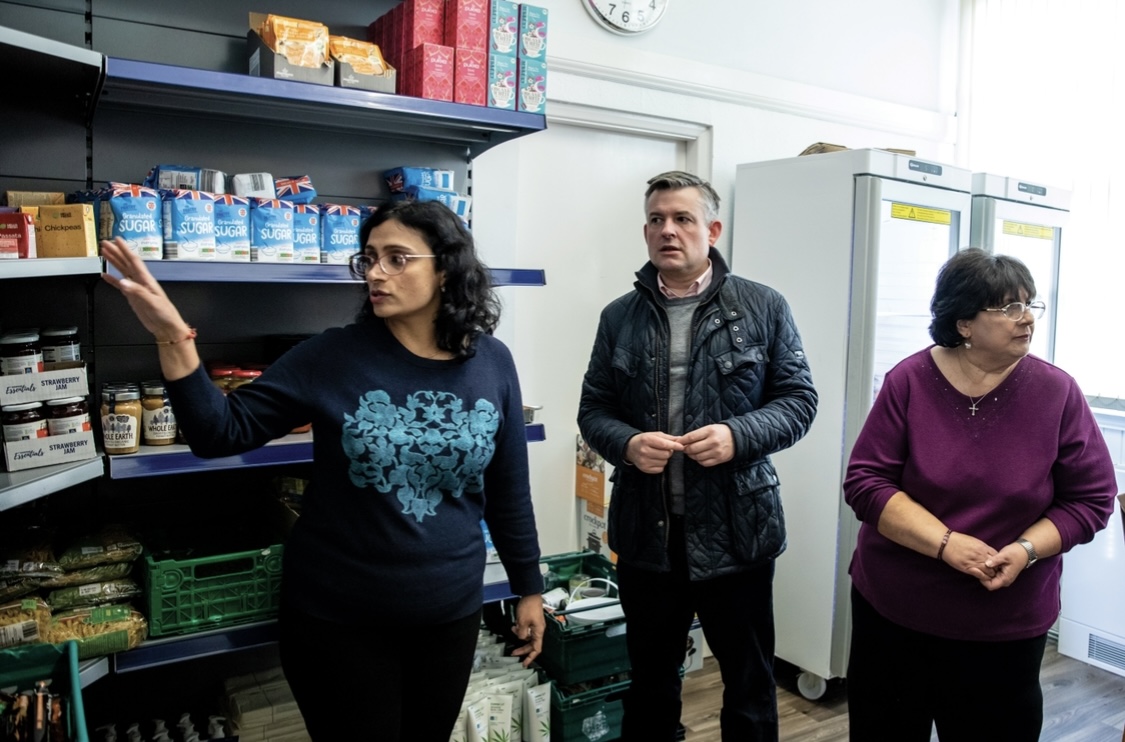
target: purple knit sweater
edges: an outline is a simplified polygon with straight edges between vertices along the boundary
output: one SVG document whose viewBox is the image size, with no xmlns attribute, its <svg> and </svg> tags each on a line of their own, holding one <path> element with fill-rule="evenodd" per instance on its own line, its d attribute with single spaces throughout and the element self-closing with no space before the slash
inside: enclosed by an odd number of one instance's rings
<svg viewBox="0 0 1125 742">
<path fill-rule="evenodd" d="M 1058 616 L 1061 556 L 1045 558 L 1018 576 L 1012 586 L 991 592 L 973 578 L 930 556 L 899 546 L 878 533 L 877 523 L 888 500 L 899 490 L 904 491 L 954 531 L 969 534 L 999 549 L 1017 539 L 1026 528 L 1045 515 L 1061 533 L 1063 551 L 1091 540 L 1112 515 L 1116 486 L 1114 469 L 1106 443 L 1076 382 L 1065 372 L 1034 356 L 1026 356 L 1001 384 L 977 404 L 976 416 L 970 414 L 968 397 L 955 390 L 938 369 L 928 349 L 909 356 L 888 373 L 852 453 L 844 485 L 844 497 L 862 522 L 850 572 L 855 587 L 883 617 L 910 629 L 947 638 L 991 641 L 1024 639 L 1045 633 Z"/>
</svg>

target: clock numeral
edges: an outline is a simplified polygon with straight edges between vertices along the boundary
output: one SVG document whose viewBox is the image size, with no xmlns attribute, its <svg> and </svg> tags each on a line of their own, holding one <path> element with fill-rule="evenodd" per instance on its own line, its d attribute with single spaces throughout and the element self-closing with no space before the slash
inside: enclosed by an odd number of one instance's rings
<svg viewBox="0 0 1125 742">
<path fill-rule="evenodd" d="M 608 7 L 609 7 L 609 14 L 611 17 L 614 13 L 616 8 L 616 4 L 614 3 L 610 3 Z"/>
<path fill-rule="evenodd" d="M 645 23 L 645 14 L 643 10 L 637 10 L 636 13 L 636 18 L 638 23 L 642 25 Z"/>
<path fill-rule="evenodd" d="M 630 15 L 629 11 L 623 11 L 622 16 L 621 14 L 621 19 L 623 23 L 628 24 L 630 19 Z"/>
<path fill-rule="evenodd" d="M 648 5 L 649 8 L 654 11 L 656 10 L 656 0 L 650 0 L 650 2 Z"/>
</svg>

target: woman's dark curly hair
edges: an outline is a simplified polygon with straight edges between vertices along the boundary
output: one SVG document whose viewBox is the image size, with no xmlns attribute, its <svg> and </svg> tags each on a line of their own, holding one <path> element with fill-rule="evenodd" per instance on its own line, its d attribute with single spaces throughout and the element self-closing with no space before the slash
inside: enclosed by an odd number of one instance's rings
<svg viewBox="0 0 1125 742">
<path fill-rule="evenodd" d="M 1019 296 L 1021 291 L 1026 291 L 1028 302 L 1036 296 L 1036 288 L 1030 272 L 1022 262 L 1011 256 L 990 254 L 978 248 L 969 248 L 959 252 L 949 259 L 939 271 L 931 304 L 932 321 L 929 327 L 930 335 L 937 345 L 951 348 L 961 346 L 965 340 L 958 331 L 957 321 L 972 319 L 985 308 L 998 307 Z"/>
<path fill-rule="evenodd" d="M 482 334 L 492 334 L 500 319 L 500 304 L 492 288 L 490 271 L 478 258 L 471 233 L 449 208 L 437 201 L 397 201 L 380 206 L 363 223 L 360 230 L 360 246 L 365 246 L 372 230 L 388 221 L 396 221 L 420 234 L 436 256 L 435 270 L 444 271 L 445 276 L 435 328 L 437 346 L 461 359 L 473 357 L 475 351 L 474 340 Z M 365 300 L 357 318 L 360 323 L 375 317 L 371 303 Z"/>
</svg>

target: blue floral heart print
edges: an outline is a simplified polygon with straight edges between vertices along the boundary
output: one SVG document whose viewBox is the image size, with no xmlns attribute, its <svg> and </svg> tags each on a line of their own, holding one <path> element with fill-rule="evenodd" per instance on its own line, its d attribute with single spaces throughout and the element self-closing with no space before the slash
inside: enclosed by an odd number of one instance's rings
<svg viewBox="0 0 1125 742">
<path fill-rule="evenodd" d="M 412 515 L 420 524 L 425 517 L 438 515 L 437 508 L 445 496 L 459 497 L 466 493 L 482 492 L 484 470 L 494 454 L 496 434 L 499 428 L 499 413 L 491 402 L 480 398 L 468 411 L 463 400 L 451 392 L 417 391 L 408 397 L 404 406 L 396 406 L 384 390 L 370 391 L 362 397 L 353 416 L 345 413 L 341 444 L 350 461 L 349 477 L 357 487 L 370 487 L 381 493 L 394 493 L 402 506 L 402 515 Z"/>
</svg>

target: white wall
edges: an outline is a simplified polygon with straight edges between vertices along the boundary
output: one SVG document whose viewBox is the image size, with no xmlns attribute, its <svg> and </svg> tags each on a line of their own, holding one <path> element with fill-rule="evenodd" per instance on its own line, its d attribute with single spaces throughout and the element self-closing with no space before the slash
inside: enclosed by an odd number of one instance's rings
<svg viewBox="0 0 1125 742">
<path fill-rule="evenodd" d="M 793 156 L 817 140 L 849 146 L 906 148 L 938 162 L 954 163 L 959 0 L 856 0 L 845 5 L 829 0 L 673 1 L 658 28 L 638 38 L 622 38 L 601 30 L 576 0 L 537 0 L 550 11 L 547 131 L 494 148 L 474 162 L 474 232 L 486 261 L 498 267 L 547 267 L 547 287 L 504 289 L 505 319 L 498 335 L 513 348 L 527 402 L 543 405 L 548 440 L 531 445 L 532 483 L 543 550 L 547 554 L 576 550 L 573 495 L 577 401 L 601 307 L 631 287 L 632 273 L 645 262 L 642 197 L 648 175 L 681 166 L 710 178 L 724 201 L 720 216 L 726 226 L 718 247 L 728 256 L 735 168 L 739 163 Z M 643 145 L 655 141 L 670 143 L 667 152 Z M 637 163 L 669 163 L 647 173 Z"/>
</svg>

